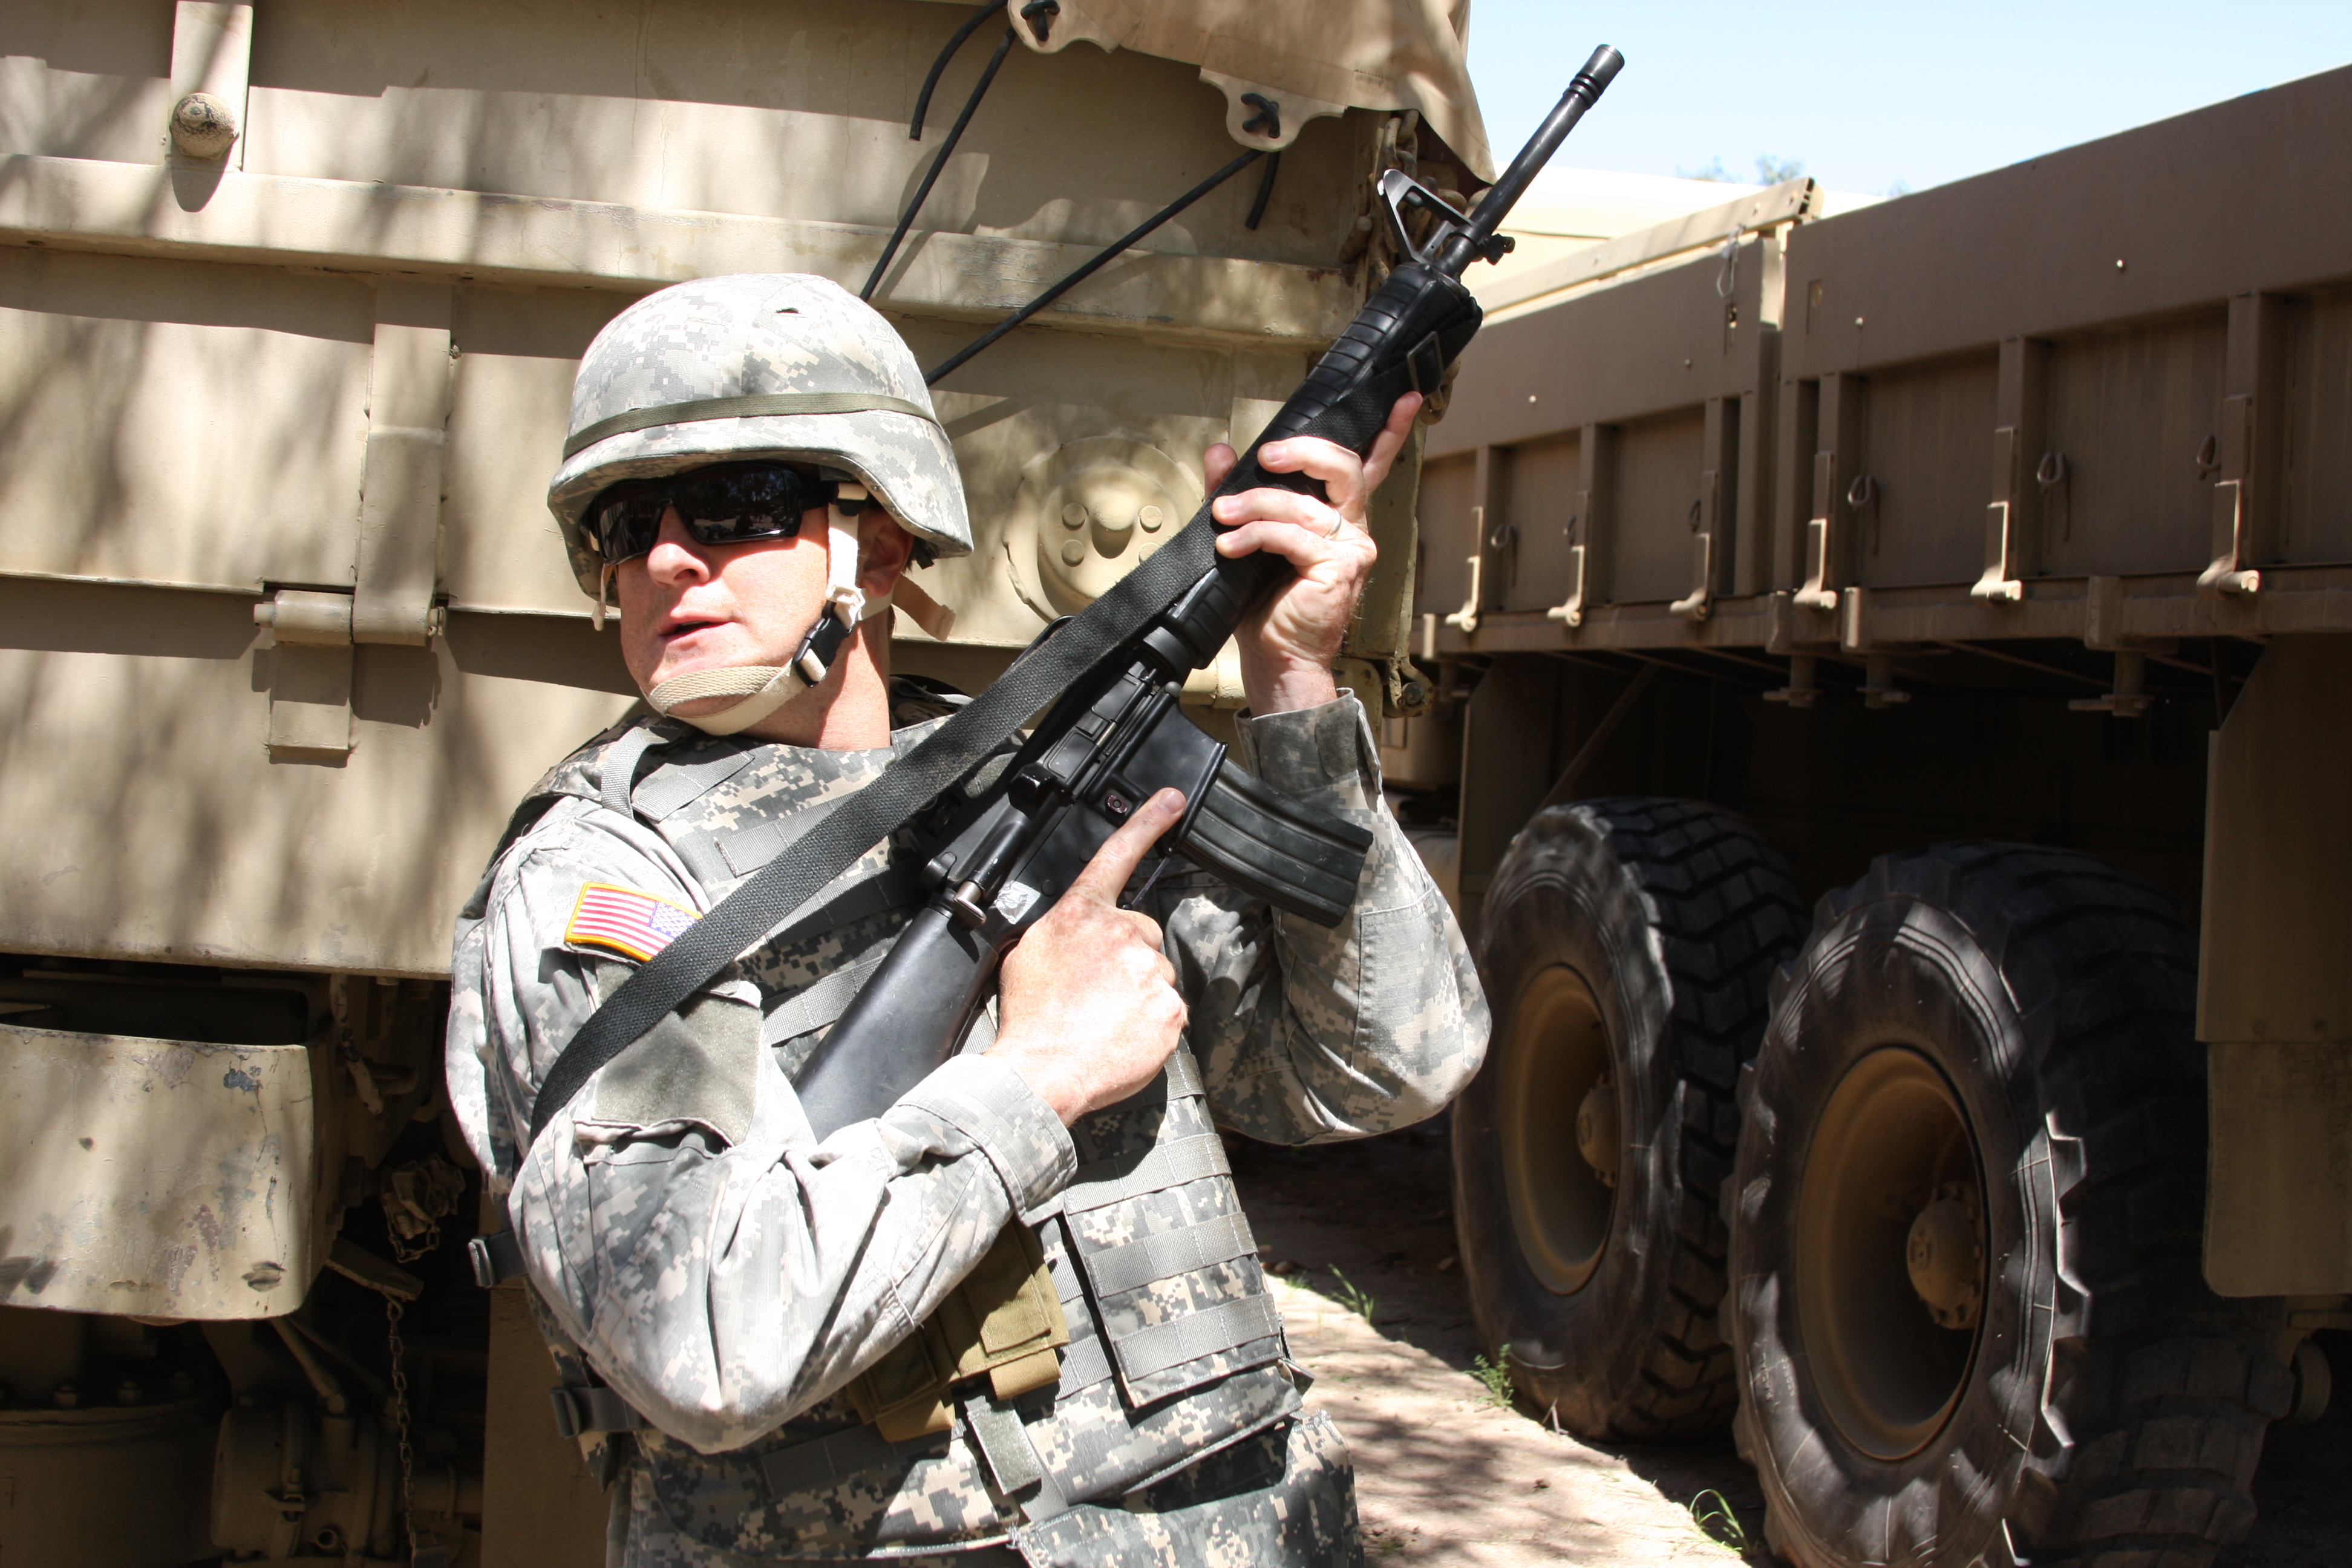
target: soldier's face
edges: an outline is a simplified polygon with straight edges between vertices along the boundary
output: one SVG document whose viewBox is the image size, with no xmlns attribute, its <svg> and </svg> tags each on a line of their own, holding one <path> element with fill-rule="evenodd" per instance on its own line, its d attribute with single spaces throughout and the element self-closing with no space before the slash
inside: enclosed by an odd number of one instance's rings
<svg viewBox="0 0 2352 1568">
<path fill-rule="evenodd" d="M 665 512 L 654 548 L 645 556 L 623 563 L 616 573 L 624 661 L 643 692 L 676 677 L 708 668 L 784 666 L 824 606 L 827 574 L 827 508 L 810 508 L 796 536 L 727 545 L 700 544 L 688 532 L 674 508 Z M 872 508 L 860 518 L 861 584 L 869 595 L 889 592 L 908 558 L 913 541 L 886 511 Z M 688 717 L 722 710 L 737 699 L 719 697 L 681 705 L 674 711 Z M 837 685 L 844 660 L 824 686 Z"/>
</svg>

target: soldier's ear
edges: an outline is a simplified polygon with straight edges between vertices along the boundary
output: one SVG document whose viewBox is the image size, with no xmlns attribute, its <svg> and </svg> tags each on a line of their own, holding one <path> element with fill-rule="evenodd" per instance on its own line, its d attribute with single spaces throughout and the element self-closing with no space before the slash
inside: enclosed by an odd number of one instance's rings
<svg viewBox="0 0 2352 1568">
<path fill-rule="evenodd" d="M 916 540 L 885 510 L 876 506 L 862 513 L 859 521 L 860 565 L 860 587 L 871 598 L 893 592 L 912 554 Z"/>
</svg>

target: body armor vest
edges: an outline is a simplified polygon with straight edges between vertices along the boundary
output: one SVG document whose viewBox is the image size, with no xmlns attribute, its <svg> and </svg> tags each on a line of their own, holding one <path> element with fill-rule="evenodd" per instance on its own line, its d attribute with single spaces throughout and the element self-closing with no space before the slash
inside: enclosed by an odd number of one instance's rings
<svg viewBox="0 0 2352 1568">
<path fill-rule="evenodd" d="M 1080 1166 L 1052 1215 L 1031 1227 L 1015 1219 L 962 1292 L 855 1384 L 747 1448 L 705 1456 L 647 1428 L 635 1438 L 665 1512 L 682 1532 L 715 1549 L 761 1557 L 857 1559 L 987 1538 L 1152 1484 L 1297 1412 L 1300 1403 L 1281 1329 L 1192 1054 L 1181 1045 L 1158 1080 L 1136 1096 L 1070 1128 Z M 715 902 L 893 760 L 892 751 L 811 752 L 744 739 L 708 737 L 675 721 L 639 718 L 601 736 L 552 772 L 517 815 L 524 825 L 560 795 L 582 795 L 632 813 L 671 847 Z M 755 949 L 736 966 L 761 992 L 764 1043 L 791 1079 L 929 895 L 919 876 L 923 858 L 904 830 L 866 856 L 828 895 L 835 926 L 789 947 Z M 895 733 L 895 747 L 919 741 L 929 725 Z"/>
</svg>

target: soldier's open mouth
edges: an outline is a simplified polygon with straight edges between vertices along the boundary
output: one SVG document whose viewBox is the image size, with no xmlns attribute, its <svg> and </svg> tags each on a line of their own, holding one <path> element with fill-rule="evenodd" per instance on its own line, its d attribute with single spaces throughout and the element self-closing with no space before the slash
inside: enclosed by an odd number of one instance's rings
<svg viewBox="0 0 2352 1568">
<path fill-rule="evenodd" d="M 725 625 L 723 621 L 697 619 L 680 622 L 661 631 L 660 636 L 665 644 L 675 644 L 698 633 Z"/>
</svg>

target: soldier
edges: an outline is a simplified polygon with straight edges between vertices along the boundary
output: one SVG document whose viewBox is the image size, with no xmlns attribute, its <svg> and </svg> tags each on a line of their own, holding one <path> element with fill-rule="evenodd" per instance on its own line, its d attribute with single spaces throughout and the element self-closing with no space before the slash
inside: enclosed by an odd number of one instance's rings
<svg viewBox="0 0 2352 1568">
<path fill-rule="evenodd" d="M 1370 459 L 1304 438 L 1268 449 L 1265 466 L 1326 480 L 1330 503 L 1273 489 L 1219 500 L 1226 554 L 1275 550 L 1298 574 L 1240 635 L 1249 706 L 1236 754 L 1264 782 L 1376 832 L 1355 907 L 1335 931 L 1292 920 L 1193 871 L 1163 876 L 1135 911 L 1118 907 L 1130 873 L 1183 803 L 1165 790 L 1108 842 L 1083 879 L 1010 953 L 978 1037 L 883 1114 L 816 1140 L 792 1090 L 794 1073 L 927 895 L 903 830 L 833 885 L 821 930 L 760 946 L 600 1073 L 530 1142 L 536 1089 L 601 998 L 819 816 L 943 721 L 944 700 L 888 679 L 887 619 L 878 617 L 910 558 L 969 552 L 971 535 L 952 453 L 909 351 L 877 313 L 823 279 L 749 275 L 677 285 L 624 310 L 583 359 L 551 503 L 583 590 L 619 610 L 621 647 L 647 704 L 555 767 L 523 804 L 457 928 L 448 1044 L 450 1093 L 469 1141 L 511 1221 L 519 1265 L 562 1375 L 558 1420 L 616 1479 L 611 1556 L 631 1565 L 891 1559 L 960 1563 L 1354 1562 L 1360 1552 L 1347 1452 L 1324 1418 L 1307 1416 L 1216 1129 L 1286 1145 L 1360 1137 L 1430 1117 L 1475 1072 L 1488 1020 L 1469 956 L 1444 902 L 1384 808 L 1368 720 L 1329 670 L 1374 553 L 1362 516 L 1419 404 L 1401 401 Z M 856 626 L 828 663 L 802 654 L 825 616 Z M 1234 457 L 1211 451 L 1212 489 Z"/>
</svg>

